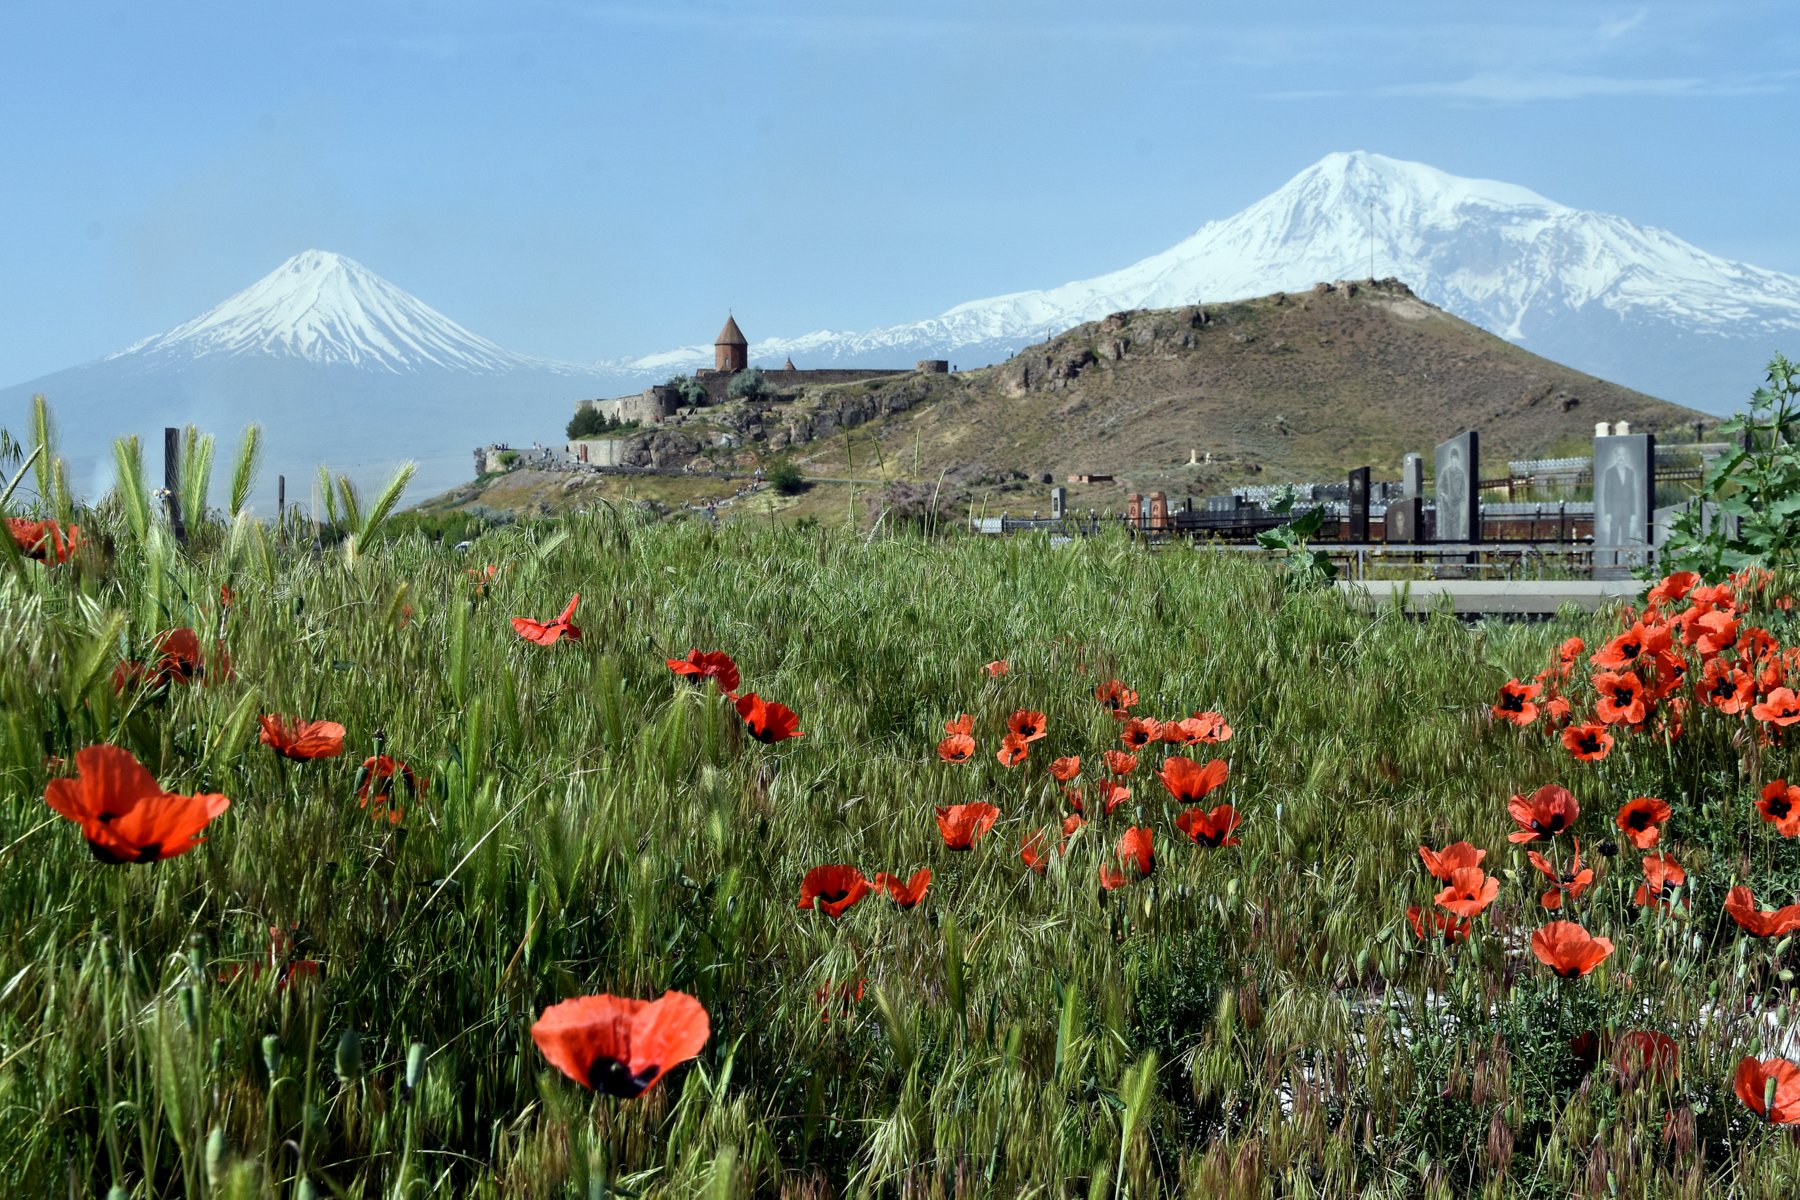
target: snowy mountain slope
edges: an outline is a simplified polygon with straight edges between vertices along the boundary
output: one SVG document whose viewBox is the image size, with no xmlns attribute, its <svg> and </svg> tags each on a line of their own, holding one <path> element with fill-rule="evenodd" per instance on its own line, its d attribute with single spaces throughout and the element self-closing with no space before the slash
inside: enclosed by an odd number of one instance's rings
<svg viewBox="0 0 1800 1200">
<path fill-rule="evenodd" d="M 222 457 L 249 422 L 264 425 L 267 459 L 257 496 L 259 511 L 272 511 L 276 475 L 287 475 L 291 496 L 304 496 L 321 463 L 372 483 L 407 458 L 420 464 L 410 495 L 419 499 L 471 478 L 473 446 L 495 440 L 552 441 L 560 435 L 574 401 L 641 385 L 606 370 L 517 355 L 470 331 L 348 258 L 320 250 L 294 256 L 249 288 L 187 323 L 98 360 L 0 391 L 0 425 L 23 429 L 29 396 L 42 392 L 50 402 L 74 483 L 91 496 L 111 485 L 113 438 L 135 432 L 146 447 L 146 464 L 159 471 L 162 427 L 192 423 L 220 439 Z"/>
<path fill-rule="evenodd" d="M 1800 342 L 1800 279 L 1710 255 L 1665 231 L 1636 225 L 1620 217 L 1573 209 L 1511 184 L 1453 176 L 1425 165 L 1359 152 L 1330 154 L 1239 214 L 1207 224 L 1183 242 L 1113 273 L 1044 290 L 1009 294 L 961 304 L 932 319 L 854 334 L 826 332 L 753 344 L 752 360 L 774 363 L 791 354 L 802 367 L 853 363 L 901 365 L 921 357 L 951 357 L 967 367 L 998 359 L 1051 334 L 1115 311 L 1249 298 L 1342 278 L 1398 276 L 1425 299 L 1485 328 L 1590 373 L 1716 412 L 1735 405 L 1759 381 L 1770 352 Z M 709 360 L 709 349 L 690 347 L 631 364 L 657 370 L 686 369 Z"/>
<path fill-rule="evenodd" d="M 310 249 L 287 260 L 261 280 L 212 309 L 166 333 L 146 339 L 101 361 L 148 355 L 264 355 L 402 373 L 435 367 L 480 372 L 555 367 L 559 364 L 517 355 L 470 331 L 345 256 Z"/>
</svg>

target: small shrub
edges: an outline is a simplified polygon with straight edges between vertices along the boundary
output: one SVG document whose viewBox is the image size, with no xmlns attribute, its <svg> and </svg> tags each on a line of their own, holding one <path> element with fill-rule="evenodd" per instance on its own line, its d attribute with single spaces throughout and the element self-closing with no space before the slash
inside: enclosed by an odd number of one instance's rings
<svg viewBox="0 0 1800 1200">
<path fill-rule="evenodd" d="M 769 470 L 767 480 L 778 494 L 784 496 L 792 496 L 804 493 L 812 486 L 798 466 L 790 462 L 781 462 Z"/>
</svg>

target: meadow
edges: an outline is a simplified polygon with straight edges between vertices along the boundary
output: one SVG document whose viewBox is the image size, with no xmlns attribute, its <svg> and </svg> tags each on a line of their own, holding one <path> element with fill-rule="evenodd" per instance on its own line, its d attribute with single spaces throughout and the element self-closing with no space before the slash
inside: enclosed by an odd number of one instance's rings
<svg viewBox="0 0 1800 1200">
<path fill-rule="evenodd" d="M 663 519 L 622 506 L 486 530 L 461 551 L 418 534 L 341 541 L 328 529 L 200 522 L 182 548 L 142 495 L 79 512 L 80 546 L 0 558 L 0 1189 L 5 1196 L 225 1197 L 600 1196 L 1782 1197 L 1800 1189 L 1800 1083 L 1756 1077 L 1757 1112 L 1738 1087 L 1743 1059 L 1800 1058 L 1788 915 L 1736 921 L 1724 903 L 1736 884 L 1767 906 L 1800 900 L 1800 842 L 1766 814 L 1765 786 L 1796 771 L 1785 723 L 1719 707 L 1700 660 L 1744 661 L 1758 707 L 1777 701 L 1788 659 L 1746 633 L 1795 634 L 1774 581 L 1708 596 L 1735 624 L 1710 655 L 1684 645 L 1696 600 L 1665 595 L 1650 622 L 1687 611 L 1663 659 L 1642 647 L 1636 720 L 1599 722 L 1599 707 L 1631 703 L 1591 661 L 1642 613 L 1508 625 L 1374 615 L 1231 554 L 1154 551 L 1108 536 L 1073 545 Z M 587 1090 L 547 1058 L 531 1029 L 549 1007 L 586 994 L 653 1000 L 673 990 L 705 1008 L 704 1045 L 633 1097 Z M 125 818 L 72 821 L 48 804 L 100 744 L 128 752 L 172 795 L 221 795 L 196 846 L 126 841 Z M 693 650 L 729 654 L 748 692 L 791 709 L 802 735 L 762 742 L 715 681 L 670 670 Z M 910 908 L 876 886 L 832 916 L 848 888 L 799 906 L 810 870 L 838 864 L 930 883 Z M 340 755 L 285 758 L 258 736 L 264 715 L 341 723 Z M 1558 973 L 1533 948 L 1533 933 L 1561 919 L 1611 941 L 1611 955 Z M 1667 801 L 1650 848 L 1614 815 L 1637 796 Z M 1419 851 L 1465 841 L 1486 859 L 1438 880 Z M 1584 762 L 1551 725 L 1617 734 L 1608 753 Z M 939 754 L 964 713 L 973 752 L 957 763 Z M 1221 763 L 1197 786 L 1172 760 Z"/>
</svg>

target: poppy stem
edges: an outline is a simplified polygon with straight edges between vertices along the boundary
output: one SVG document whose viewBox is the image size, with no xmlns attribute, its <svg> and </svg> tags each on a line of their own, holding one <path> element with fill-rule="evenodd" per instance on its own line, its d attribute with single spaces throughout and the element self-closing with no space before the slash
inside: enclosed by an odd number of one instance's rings
<svg viewBox="0 0 1800 1200">
<path fill-rule="evenodd" d="M 117 1192 L 122 1189 L 121 1174 L 122 1162 L 115 1117 L 117 1100 L 113 1038 L 113 990 L 114 954 L 103 934 L 100 945 L 102 989 L 102 1028 L 105 1062 L 106 1104 L 103 1120 L 103 1128 L 110 1161 L 113 1191 Z"/>
</svg>

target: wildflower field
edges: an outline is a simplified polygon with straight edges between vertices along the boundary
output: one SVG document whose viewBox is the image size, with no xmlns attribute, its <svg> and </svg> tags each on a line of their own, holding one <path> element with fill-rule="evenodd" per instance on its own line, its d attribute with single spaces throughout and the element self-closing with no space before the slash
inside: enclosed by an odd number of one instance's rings
<svg viewBox="0 0 1800 1200">
<path fill-rule="evenodd" d="M 316 548 L 248 522 L 200 527 L 182 549 L 159 520 L 113 506 L 48 526 L 12 521 L 0 583 L 0 1195 L 165 1197 L 649 1196 L 1782 1197 L 1800 1192 L 1800 1040 L 1790 945 L 1799 917 L 1800 782 L 1790 646 L 1800 635 L 1777 580 L 1671 578 L 1628 612 L 1525 626 L 1373 616 L 1230 554 L 1155 552 L 1105 537 L 1066 546 L 663 521 L 616 509 L 489 530 L 460 552 L 415 535 Z"/>
</svg>

